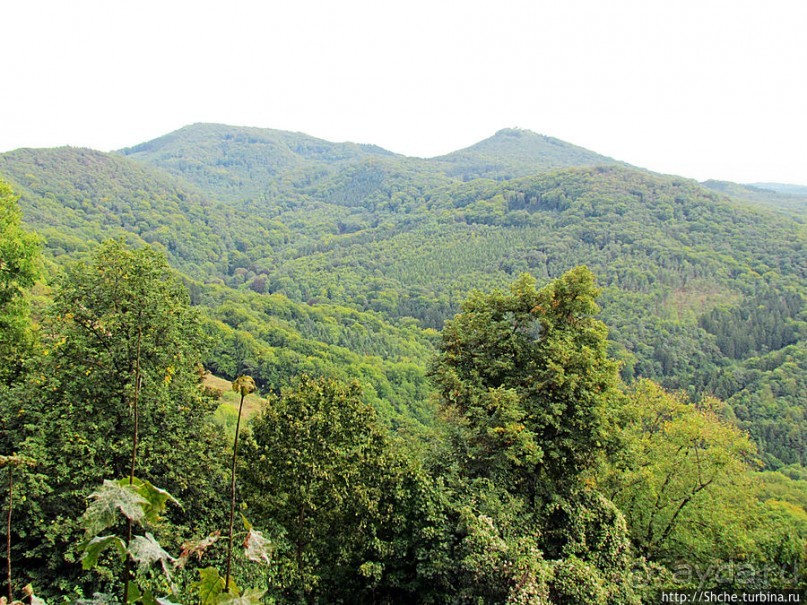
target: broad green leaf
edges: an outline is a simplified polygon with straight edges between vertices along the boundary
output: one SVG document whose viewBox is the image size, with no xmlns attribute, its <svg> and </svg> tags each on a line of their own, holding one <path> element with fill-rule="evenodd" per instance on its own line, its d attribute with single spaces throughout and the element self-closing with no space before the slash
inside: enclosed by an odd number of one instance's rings
<svg viewBox="0 0 807 605">
<path fill-rule="evenodd" d="M 245 539 L 244 544 L 245 554 L 248 559 L 254 562 L 259 563 L 263 562 L 268 565 L 270 564 L 270 554 L 271 544 L 269 540 L 264 537 L 260 531 L 250 529 Z"/>
<path fill-rule="evenodd" d="M 108 535 L 110 536 L 96 537 L 83 545 L 84 552 L 81 559 L 83 569 L 88 570 L 93 568 L 97 565 L 100 554 L 109 548 L 114 548 L 122 559 L 125 557 L 126 549 L 124 542 L 118 536 Z"/>
<path fill-rule="evenodd" d="M 141 595 L 140 601 L 142 605 L 158 605 L 158 601 L 154 596 L 151 590 L 147 587 L 142 590 L 143 591 Z"/>
<path fill-rule="evenodd" d="M 235 581 L 231 576 L 229 579 L 229 583 L 227 584 L 228 590 L 227 592 L 223 592 L 221 597 L 228 601 L 232 597 L 237 597 L 241 595 L 240 590 Z"/>
<path fill-rule="evenodd" d="M 168 574 L 166 562 L 176 560 L 169 553 L 165 551 L 151 533 L 146 532 L 145 536 L 135 536 L 130 543 L 129 548 L 129 552 L 132 557 L 139 565 L 141 569 L 146 569 L 156 562 L 160 562 L 167 575 Z"/>
<path fill-rule="evenodd" d="M 131 581 L 128 583 L 127 596 L 127 601 L 133 603 L 138 601 L 142 596 L 140 591 L 135 581 Z"/>
<path fill-rule="evenodd" d="M 87 536 L 96 536 L 104 530 L 114 525 L 120 520 L 117 514 L 119 510 L 128 519 L 139 524 L 145 516 L 145 507 L 149 502 L 137 492 L 134 487 L 127 484 L 122 485 L 118 482 L 104 480 L 102 487 L 93 492 L 90 496 L 93 500 L 82 516 L 81 520 Z"/>
<path fill-rule="evenodd" d="M 156 603 L 159 605 L 181 605 L 165 597 L 161 597 L 156 599 Z"/>
<path fill-rule="evenodd" d="M 158 522 L 166 507 L 167 502 L 170 501 L 181 507 L 178 501 L 167 491 L 157 487 L 145 480 L 134 478 L 132 485 L 136 491 L 147 503 L 144 507 L 145 517 L 148 522 L 153 523 Z M 128 478 L 118 480 L 119 485 L 128 486 L 129 482 Z"/>
<path fill-rule="evenodd" d="M 236 597 L 235 593 L 231 596 L 226 593 L 222 594 L 218 602 L 218 605 L 252 605 L 260 603 L 262 598 L 266 594 L 266 590 L 248 589 L 241 595 Z"/>
<path fill-rule="evenodd" d="M 224 588 L 224 578 L 221 577 L 217 569 L 213 567 L 208 567 L 203 569 L 199 569 L 200 579 L 190 587 L 198 593 L 200 605 L 214 605 L 218 603 L 219 597 L 223 592 Z"/>
</svg>

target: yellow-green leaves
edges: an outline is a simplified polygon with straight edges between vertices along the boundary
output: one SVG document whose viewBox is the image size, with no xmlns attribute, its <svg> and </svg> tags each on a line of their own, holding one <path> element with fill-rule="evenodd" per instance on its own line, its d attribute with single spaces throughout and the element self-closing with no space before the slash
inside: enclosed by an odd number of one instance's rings
<svg viewBox="0 0 807 605">
<path fill-rule="evenodd" d="M 230 579 L 228 590 L 225 592 L 225 580 L 213 566 L 198 570 L 201 578 L 190 587 L 197 594 L 199 605 L 254 605 L 259 603 L 266 591 L 251 589 L 246 590 L 242 593 L 234 581 Z"/>
<path fill-rule="evenodd" d="M 36 461 L 28 457 L 19 455 L 0 455 L 0 469 L 7 466 L 16 467 L 23 467 L 27 466 L 31 467 L 36 465 Z"/>
<path fill-rule="evenodd" d="M 238 393 L 243 397 L 255 391 L 256 387 L 255 383 L 252 377 L 244 375 L 240 375 L 232 384 L 232 390 Z"/>
<path fill-rule="evenodd" d="M 725 556 L 736 555 L 732 542 L 740 548 L 742 520 L 752 505 L 752 480 L 749 473 L 756 449 L 747 434 L 719 415 L 721 405 L 708 398 L 700 405 L 689 404 L 681 395 L 669 393 L 650 381 L 639 381 L 629 393 L 614 429 L 622 446 L 620 456 L 611 463 L 604 476 L 603 485 L 618 506 L 625 512 L 634 543 L 648 556 L 685 556 L 691 559 L 701 555 L 711 557 L 721 555 L 714 548 L 715 535 L 726 534 L 720 541 Z"/>
<path fill-rule="evenodd" d="M 19 373 L 21 366 L 21 360 L 31 344 L 31 330 L 27 302 L 23 296 L 24 290 L 33 285 L 39 274 L 38 262 L 39 250 L 38 238 L 22 229 L 22 215 L 17 204 L 17 198 L 8 184 L 0 179 L 0 382 L 6 382 Z"/>
</svg>

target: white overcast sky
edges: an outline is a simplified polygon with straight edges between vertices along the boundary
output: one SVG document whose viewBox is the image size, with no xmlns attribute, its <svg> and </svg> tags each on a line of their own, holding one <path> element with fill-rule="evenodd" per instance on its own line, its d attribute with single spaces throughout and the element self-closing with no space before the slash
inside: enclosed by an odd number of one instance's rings
<svg viewBox="0 0 807 605">
<path fill-rule="evenodd" d="M 807 0 L 461 0 L 285 0 L 239 1 L 9 0 L 2 5 L 0 40 L 0 152 L 20 147 L 85 146 L 105 151 L 135 145 L 194 122 L 213 122 L 299 131 L 328 140 L 373 143 L 402 154 L 430 157 L 471 145 L 504 127 L 519 127 L 550 135 L 639 166 L 698 179 L 718 178 L 740 182 L 772 181 L 807 184 Z"/>
</svg>

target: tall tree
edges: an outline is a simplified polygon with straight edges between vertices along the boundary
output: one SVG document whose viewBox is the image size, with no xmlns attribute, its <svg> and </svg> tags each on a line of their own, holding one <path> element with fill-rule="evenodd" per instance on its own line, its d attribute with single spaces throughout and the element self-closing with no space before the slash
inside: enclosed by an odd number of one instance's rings
<svg viewBox="0 0 807 605">
<path fill-rule="evenodd" d="M 444 412 L 460 426 L 459 445 L 462 465 L 472 477 L 489 477 L 530 498 L 569 490 L 605 444 L 604 425 L 608 403 L 619 394 L 617 364 L 607 357 L 607 327 L 593 316 L 598 311 L 593 273 L 580 266 L 538 290 L 533 277 L 525 274 L 512 284 L 509 292 L 473 293 L 463 306 L 463 311 L 444 327 L 440 352 L 432 372 L 440 391 Z"/>
<path fill-rule="evenodd" d="M 63 556 L 74 557 L 65 550 L 77 535 L 76 519 L 84 509 L 86 495 L 104 479 L 127 477 L 133 472 L 176 495 L 185 504 L 184 513 L 177 513 L 173 520 L 192 527 L 224 519 L 225 445 L 209 419 L 215 403 L 206 397 L 200 383 L 199 362 L 204 343 L 196 313 L 189 305 L 187 294 L 163 256 L 149 248 L 129 249 L 121 241 L 109 241 L 99 247 L 89 260 L 72 265 L 57 283 L 54 304 L 43 340 L 46 352 L 31 391 L 29 406 L 22 412 L 31 428 L 23 449 L 39 462 L 50 494 L 34 503 L 36 516 L 45 521 L 31 531 L 40 540 L 30 548 L 31 557 L 48 552 L 47 568 L 59 567 Z"/>
<path fill-rule="evenodd" d="M 534 278 L 524 274 L 513 283 L 509 292 L 473 293 L 463 306 L 462 312 L 446 325 L 432 373 L 440 391 L 442 408 L 456 463 L 459 500 L 454 505 L 460 514 L 459 541 L 455 549 L 456 583 L 467 597 L 493 602 L 520 602 L 524 598 L 559 603 L 635 603 L 638 597 L 631 587 L 631 552 L 624 517 L 617 508 L 584 480 L 584 474 L 594 468 L 606 445 L 610 409 L 620 398 L 617 364 L 607 357 L 606 327 L 593 316 L 598 311 L 593 273 L 579 266 L 538 290 Z"/>
<path fill-rule="evenodd" d="M 5 546 L 7 597 L 12 602 L 12 516 L 15 494 L 19 496 L 23 492 L 17 486 L 28 477 L 30 460 L 26 460 L 14 455 L 22 438 L 22 423 L 18 413 L 21 381 L 24 368 L 30 364 L 34 341 L 28 306 L 24 294 L 38 276 L 37 262 L 39 253 L 38 238 L 22 229 L 22 215 L 17 203 L 17 198 L 8 184 L 0 179 L 0 464 L 8 474 L 8 481 L 0 487 L 2 498 L 6 503 Z"/>
<path fill-rule="evenodd" d="M 363 403 L 359 384 L 302 376 L 294 387 L 284 390 L 281 397 L 271 399 L 259 417 L 253 421 L 251 438 L 245 442 L 243 477 L 250 509 L 256 523 L 276 529 L 276 565 L 283 602 L 409 602 L 433 590 L 426 576 L 434 575 L 423 560 L 434 542 L 439 542 L 442 510 L 427 478 L 385 435 L 373 408 Z"/>
<path fill-rule="evenodd" d="M 30 344 L 29 322 L 26 303 L 23 297 L 24 290 L 33 284 L 38 274 L 37 261 L 39 251 L 38 238 L 22 229 L 21 221 L 22 215 L 17 203 L 18 198 L 7 183 L 0 179 L 0 384 L 9 384 L 20 372 L 26 350 Z"/>
</svg>

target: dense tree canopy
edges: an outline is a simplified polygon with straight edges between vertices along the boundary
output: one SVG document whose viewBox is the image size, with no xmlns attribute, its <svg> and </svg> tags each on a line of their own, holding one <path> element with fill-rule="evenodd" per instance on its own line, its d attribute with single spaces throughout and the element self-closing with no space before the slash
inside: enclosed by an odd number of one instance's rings
<svg viewBox="0 0 807 605">
<path fill-rule="evenodd" d="M 335 144 L 292 133 L 199 124 L 125 151 L 126 157 L 80 149 L 22 150 L 0 155 L 0 172 L 13 179 L 29 222 L 46 235 L 49 256 L 73 256 L 112 233 L 163 248 L 173 265 L 200 282 L 190 284 L 193 299 L 231 330 L 215 330 L 221 345 L 205 361 L 231 379 L 246 370 L 265 389 L 289 384 L 295 368 L 347 378 L 360 376 L 373 386 L 364 396 L 397 424 L 410 413 L 428 424 L 423 373 L 429 352 L 412 352 L 412 342 L 432 348 L 434 330 L 455 314 L 471 288 L 501 288 L 523 271 L 547 281 L 582 263 L 597 273 L 603 292 L 600 302 L 624 379 L 653 378 L 669 389 L 686 389 L 694 400 L 707 393 L 742 401 L 749 413 L 743 420 L 761 448 L 762 457 L 773 469 L 794 462 L 798 436 L 771 423 L 765 383 L 777 397 L 792 387 L 766 368 L 750 381 L 749 360 L 804 342 L 803 293 L 807 261 L 800 217 L 778 215 L 737 202 L 686 179 L 649 174 L 567 144 L 524 131 L 506 130 L 467 150 L 431 160 L 401 157 L 371 146 Z M 804 396 L 786 394 L 777 401 L 776 410 L 803 424 Z"/>
<path fill-rule="evenodd" d="M 310 602 L 389 602 L 418 598 L 413 591 L 430 592 L 426 579 L 418 580 L 417 557 L 424 557 L 433 536 L 444 530 L 437 523 L 440 513 L 427 481 L 414 463 L 406 459 L 405 452 L 385 435 L 372 408 L 362 401 L 359 385 L 304 376 L 279 397 L 270 399 L 260 416 L 252 423 L 251 440 L 244 448 L 244 476 L 250 509 L 258 522 L 276 528 L 279 591 L 286 599 Z"/>
<path fill-rule="evenodd" d="M 607 357 L 606 326 L 592 316 L 597 312 L 594 277 L 587 268 L 576 268 L 539 290 L 533 278 L 525 275 L 512 284 L 510 292 L 474 293 L 463 306 L 463 312 L 446 325 L 434 374 L 448 413 L 459 415 L 468 428 L 462 434 L 463 447 L 468 449 L 464 460 L 472 476 L 487 476 L 532 496 L 544 489 L 540 482 L 550 482 L 549 491 L 559 490 L 565 481 L 574 483 L 580 473 L 590 466 L 605 443 L 605 416 L 609 405 L 617 395 L 617 364 Z"/>
<path fill-rule="evenodd" d="M 15 194 L 0 184 L 0 459 L 15 461 L 12 490 L 0 483 L 0 500 L 14 503 L 11 537 L 15 595 L 29 579 L 49 597 L 80 601 L 98 590 L 119 591 L 121 560 L 102 545 L 150 546 L 122 558 L 154 565 L 134 575 L 173 600 L 208 604 L 233 598 L 332 603 L 652 603 L 658 587 L 685 588 L 711 581 L 736 589 L 804 585 L 807 489 L 804 460 L 807 419 L 804 214 L 794 197 L 783 215 L 741 204 L 715 191 L 776 207 L 771 194 L 651 174 L 546 137 L 514 129 L 441 159 L 404 158 L 372 146 L 328 143 L 300 134 L 199 124 L 116 155 L 83 149 L 23 150 L 0 154 L 0 171 L 19 195 L 26 221 L 43 235 L 47 282 L 36 286 L 36 239 L 22 228 Z M 123 536 L 139 505 L 116 509 L 109 493 L 132 497 L 128 476 L 134 466 L 138 476 L 170 491 L 181 503 L 152 518 L 142 541 L 98 536 L 90 557 L 100 573 L 91 577 L 78 570 L 81 511 L 106 502 L 111 534 Z M 214 419 L 237 419 L 232 392 L 201 387 L 203 369 L 210 385 L 248 373 L 268 401 L 257 419 L 243 418 L 237 482 L 225 480 L 234 441 Z M 227 524 L 227 484 L 247 521 L 224 541 L 214 532 Z M 248 552 L 229 558 L 224 552 L 243 539 Z M 129 600 L 154 605 L 149 595 L 133 593 Z"/>
<path fill-rule="evenodd" d="M 199 368 L 202 340 L 197 314 L 189 307 L 186 292 L 161 255 L 148 248 L 131 250 L 118 241 L 110 241 L 97 249 L 90 259 L 71 266 L 56 286 L 53 305 L 43 337 L 43 354 L 34 370 L 28 392 L 18 398 L 13 410 L 16 426 L 15 447 L 37 460 L 39 497 L 31 497 L 25 533 L 29 537 L 24 557 L 41 561 L 56 557 L 47 564 L 63 568 L 66 583 L 71 574 L 58 559 L 62 549 L 77 537 L 77 520 L 84 508 L 84 499 L 102 480 L 129 476 L 132 463 L 132 444 L 136 421 L 140 442 L 135 473 L 171 491 L 186 502 L 183 512 L 174 511 L 176 523 L 198 531 L 218 521 L 216 503 L 223 500 L 224 489 L 209 489 L 224 479 L 224 448 L 210 419 L 215 403 L 201 391 Z"/>
<path fill-rule="evenodd" d="M 30 342 L 30 338 L 27 309 L 23 295 L 25 289 L 33 285 L 38 273 L 36 263 L 39 253 L 38 238 L 22 229 L 22 215 L 17 203 L 17 198 L 8 184 L 0 179 L 0 383 L 7 383 L 19 374 L 21 361 Z"/>
</svg>

